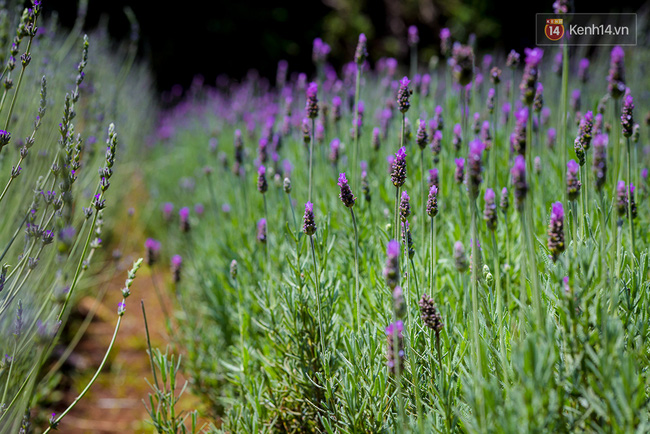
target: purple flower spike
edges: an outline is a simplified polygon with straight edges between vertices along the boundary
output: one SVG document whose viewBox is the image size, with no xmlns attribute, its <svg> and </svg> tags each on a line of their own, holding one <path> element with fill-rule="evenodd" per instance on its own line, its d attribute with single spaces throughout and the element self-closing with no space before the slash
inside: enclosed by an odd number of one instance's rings
<svg viewBox="0 0 650 434">
<path fill-rule="evenodd" d="M 450 53 L 451 47 L 451 31 L 447 28 L 442 28 L 439 35 L 440 39 L 440 47 L 441 53 L 444 57 L 448 57 Z"/>
<path fill-rule="evenodd" d="M 526 135 L 527 131 L 527 125 L 529 113 L 527 108 L 523 108 L 515 114 L 516 122 L 514 131 L 511 137 L 511 141 L 512 149 L 518 154 L 523 156 L 525 154 L 527 143 Z"/>
<path fill-rule="evenodd" d="M 346 207 L 351 208 L 354 206 L 356 198 L 352 193 L 345 173 L 340 173 L 337 184 L 340 188 L 340 193 L 339 197 Z"/>
<path fill-rule="evenodd" d="M 440 331 L 444 328 L 444 324 L 441 316 L 437 309 L 433 300 L 425 292 L 422 296 L 419 302 L 420 312 L 420 318 L 424 325 L 433 330 L 437 339 L 439 339 Z"/>
<path fill-rule="evenodd" d="M 257 241 L 263 244 L 267 243 L 267 222 L 265 218 L 262 218 L 258 221 L 257 226 Z"/>
<path fill-rule="evenodd" d="M 426 209 L 428 215 L 433 218 L 437 215 L 438 211 L 438 206 L 437 199 L 438 189 L 435 185 L 431 185 L 428 196 L 427 204 Z"/>
<path fill-rule="evenodd" d="M 484 219 L 486 222 L 488 229 L 492 231 L 496 230 L 497 224 L 497 214 L 496 210 L 497 206 L 495 200 L 496 196 L 494 190 L 490 188 L 487 188 L 484 197 L 485 202 L 484 215 Z"/>
<path fill-rule="evenodd" d="M 400 202 L 399 207 L 400 217 L 402 222 L 406 221 L 410 215 L 411 211 L 410 204 L 410 198 L 406 191 L 403 191 L 402 193 Z"/>
<path fill-rule="evenodd" d="M 401 320 L 386 326 L 387 346 L 387 366 L 391 374 L 395 376 L 396 372 L 403 372 L 403 363 L 405 354 L 404 349 L 403 332 L 404 328 L 403 323 Z M 397 341 L 397 349 L 395 346 Z"/>
<path fill-rule="evenodd" d="M 589 59 L 584 58 L 580 60 L 579 64 L 578 75 L 579 79 L 582 83 L 586 83 L 587 82 L 589 77 L 588 74 L 588 70 L 590 63 Z"/>
<path fill-rule="evenodd" d="M 551 214 L 548 232 L 548 240 L 547 247 L 551 253 L 551 257 L 554 262 L 556 262 L 560 254 L 565 250 L 564 237 L 564 210 L 561 202 L 555 202 L 552 206 Z"/>
<path fill-rule="evenodd" d="M 520 86 L 521 96 L 522 102 L 526 105 L 530 106 L 534 100 L 536 89 L 536 83 L 538 78 L 539 72 L 538 68 L 541 62 L 543 54 L 543 50 L 539 48 L 535 48 L 531 49 L 527 48 L 524 50 L 525 54 L 525 67 L 524 72 Z"/>
<path fill-rule="evenodd" d="M 428 179 L 428 183 L 430 189 L 432 187 L 430 186 L 435 186 L 439 189 L 439 172 L 437 168 L 434 168 L 429 170 Z"/>
<path fill-rule="evenodd" d="M 404 147 L 401 147 L 397 152 L 391 165 L 391 180 L 394 186 L 401 187 L 405 183 L 407 175 L 406 172 L 406 152 Z"/>
<path fill-rule="evenodd" d="M 526 166 L 524 157 L 521 155 L 516 155 L 515 162 L 513 167 L 511 170 L 512 184 L 514 188 L 514 192 L 517 208 L 521 213 L 523 210 L 524 201 L 528 190 L 528 185 L 526 181 Z"/>
<path fill-rule="evenodd" d="M 145 242 L 145 247 L 146 259 L 147 265 L 151 267 L 156 261 L 157 261 L 161 246 L 160 242 L 152 238 L 148 238 Z"/>
<path fill-rule="evenodd" d="M 188 207 L 184 207 L 179 210 L 180 223 L 180 227 L 181 231 L 185 233 L 189 231 L 190 229 L 189 219 L 189 215 L 190 211 Z"/>
<path fill-rule="evenodd" d="M 397 97 L 397 101 L 398 107 L 401 113 L 405 113 L 409 110 L 410 106 L 410 97 L 413 91 L 409 88 L 410 80 L 406 76 L 401 79 L 399 83 L 399 87 Z"/>
<path fill-rule="evenodd" d="M 581 187 L 581 182 L 578 178 L 579 166 L 575 160 L 571 159 L 567 164 L 566 182 L 567 186 L 567 196 L 570 201 L 575 201 L 579 196 L 580 191 Z"/>
<path fill-rule="evenodd" d="M 624 137 L 628 138 L 632 136 L 633 132 L 634 125 L 633 112 L 634 109 L 633 98 L 631 94 L 628 94 L 624 97 L 622 109 L 621 120 L 622 129 Z"/>
<path fill-rule="evenodd" d="M 310 201 L 305 204 L 305 210 L 303 220 L 303 230 L 305 234 L 311 236 L 316 233 L 317 228 L 315 224 L 315 221 L 313 209 L 313 205 Z"/>
<path fill-rule="evenodd" d="M 636 219 L 637 215 L 637 209 L 634 195 L 635 187 L 630 181 L 629 194 L 629 203 L 630 211 L 632 219 Z"/>
<path fill-rule="evenodd" d="M 592 167 L 595 181 L 594 186 L 595 184 L 596 191 L 600 192 L 606 181 L 607 167 L 607 151 L 608 137 L 604 134 L 599 134 L 594 137 L 593 142 L 594 152 L 593 165 Z"/>
<path fill-rule="evenodd" d="M 452 141 L 455 151 L 459 151 L 461 147 L 462 143 L 462 128 L 460 124 L 455 124 L 454 128 L 453 129 L 453 134 L 454 136 Z"/>
<path fill-rule="evenodd" d="M 455 181 L 459 184 L 463 183 L 464 178 L 465 160 L 464 158 L 459 158 L 455 159 L 455 161 L 456 166 L 454 176 Z"/>
<path fill-rule="evenodd" d="M 610 96 L 616 99 L 620 98 L 624 93 L 626 88 L 625 83 L 624 51 L 620 46 L 616 46 L 611 50 L 610 61 L 610 67 L 608 75 L 608 89 Z"/>
<path fill-rule="evenodd" d="M 315 119 L 318 115 L 319 110 L 318 103 L 317 95 L 318 91 L 318 86 L 316 82 L 311 82 L 308 86 L 306 92 L 306 99 L 307 97 L 306 106 L 306 113 L 307 117 L 311 119 Z"/>
<path fill-rule="evenodd" d="M 476 199 L 482 178 L 482 154 L 485 148 L 485 146 L 483 142 L 479 140 L 474 140 L 469 144 L 468 165 L 468 190 L 472 199 Z"/>
<path fill-rule="evenodd" d="M 469 267 L 469 263 L 465 251 L 463 244 L 459 241 L 456 241 L 454 245 L 453 251 L 453 255 L 456 267 L 459 272 L 463 273 L 467 271 Z"/>
<path fill-rule="evenodd" d="M 358 38 L 358 42 L 355 53 L 355 63 L 360 66 L 363 64 L 368 56 L 367 47 L 367 39 L 365 34 L 361 33 Z"/>
<path fill-rule="evenodd" d="M 503 187 L 501 194 L 500 203 L 500 205 L 499 205 L 505 215 L 509 207 L 508 191 L 506 187 Z"/>
<path fill-rule="evenodd" d="M 180 255 L 174 255 L 171 260 L 171 270 L 174 283 L 179 283 L 181 278 L 182 258 Z"/>
<path fill-rule="evenodd" d="M 163 204 L 163 216 L 166 221 L 168 221 L 171 219 L 174 207 L 173 203 L 167 202 Z"/>
<path fill-rule="evenodd" d="M 453 72 L 456 82 L 462 86 L 466 86 L 471 83 L 473 75 L 474 61 L 474 52 L 470 46 L 464 46 L 459 44 L 454 46 L 453 51 L 453 59 L 454 61 Z"/>
<path fill-rule="evenodd" d="M 426 126 L 427 128 L 426 121 L 421 119 L 418 122 L 418 127 L 416 135 L 416 142 L 422 151 L 426 146 L 428 142 L 428 136 Z"/>
<path fill-rule="evenodd" d="M 257 186 L 258 191 L 263 194 L 268 190 L 268 185 L 265 174 L 266 174 L 266 170 L 265 166 L 261 165 L 260 165 L 258 169 L 258 173 Z"/>
<path fill-rule="evenodd" d="M 441 152 L 442 142 L 442 131 L 436 130 L 433 135 L 431 143 L 431 149 L 434 157 L 433 160 L 435 164 L 439 164 L 439 157 Z"/>
<path fill-rule="evenodd" d="M 408 42 L 409 46 L 414 46 L 418 44 L 419 40 L 418 30 L 416 26 L 413 25 L 408 28 Z"/>
<path fill-rule="evenodd" d="M 386 280 L 387 286 L 392 290 L 398 285 L 399 281 L 399 265 L 400 247 L 399 243 L 395 240 L 390 240 L 387 246 L 387 258 L 386 263 L 383 274 Z"/>
</svg>

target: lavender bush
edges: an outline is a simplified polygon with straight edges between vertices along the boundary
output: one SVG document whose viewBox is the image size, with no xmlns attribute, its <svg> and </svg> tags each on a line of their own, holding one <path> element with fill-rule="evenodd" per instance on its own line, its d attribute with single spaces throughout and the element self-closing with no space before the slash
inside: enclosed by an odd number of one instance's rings
<svg viewBox="0 0 650 434">
<path fill-rule="evenodd" d="M 221 432 L 465 432 L 648 431 L 648 252 L 647 177 L 640 171 L 648 165 L 647 139 L 633 139 L 633 114 L 649 108 L 642 90 L 649 83 L 632 60 L 622 82 L 623 49 L 595 52 L 589 59 L 589 81 L 568 75 L 567 69 L 586 68 L 582 52 L 570 56 L 563 48 L 556 76 L 550 73 L 555 55 L 536 48 L 526 53 L 476 53 L 461 40 L 452 48 L 453 34 L 444 29 L 441 56 L 453 55 L 448 63 L 426 70 L 414 58 L 416 74 L 404 79 L 395 59 L 373 59 L 366 36 L 361 37 L 356 56 L 338 72 L 319 57 L 318 102 L 332 101 L 332 110 L 311 110 L 306 124 L 303 104 L 309 76 L 298 73 L 274 84 L 259 77 L 237 82 L 224 79 L 215 87 L 207 86 L 162 116 L 157 145 L 150 150 L 147 178 L 161 205 L 168 201 L 178 208 L 213 201 L 203 216 L 194 216 L 189 237 L 174 229 L 175 222 L 162 212 L 152 216 L 148 229 L 183 255 L 183 276 L 178 284 L 177 339 L 187 353 L 187 370 L 193 390 L 204 399 Z M 568 103 L 568 85 L 580 87 L 580 107 L 596 107 L 607 92 L 624 98 L 624 112 L 611 100 L 604 100 L 601 118 Z M 502 99 L 488 89 L 481 75 L 490 73 L 495 87 L 506 69 Z M 258 220 L 266 218 L 265 244 L 257 243 Z M 263 196 L 254 191 L 262 165 L 265 178 Z M 431 86 L 424 92 L 420 72 L 429 74 Z M 195 179 L 197 189 L 186 189 L 181 178 Z M 637 46 L 634 55 L 647 60 L 649 51 Z M 635 218 L 626 210 L 634 193 Z M 482 71 L 475 59 L 490 54 Z M 408 140 L 407 125 L 415 125 L 414 140 Z M 265 142 L 266 162 L 255 150 Z M 566 137 L 578 137 L 575 148 L 567 145 Z M 612 169 L 612 152 L 623 152 Z M 524 75 L 516 96 L 514 79 Z M 215 150 L 209 146 L 213 134 L 219 141 Z M 418 47 L 413 29 L 410 48 Z M 607 128 L 601 119 L 617 119 Z M 306 203 L 303 224 L 297 219 Z"/>
</svg>

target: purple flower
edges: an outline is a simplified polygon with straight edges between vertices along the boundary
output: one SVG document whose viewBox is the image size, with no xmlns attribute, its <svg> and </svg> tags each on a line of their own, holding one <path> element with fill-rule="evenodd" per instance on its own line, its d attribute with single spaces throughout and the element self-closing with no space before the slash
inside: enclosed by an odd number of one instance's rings
<svg viewBox="0 0 650 434">
<path fill-rule="evenodd" d="M 516 155 L 515 162 L 513 167 L 511 170 L 512 184 L 514 188 L 514 192 L 517 208 L 520 212 L 523 211 L 523 205 L 528 189 L 528 185 L 526 181 L 526 166 L 524 157 L 521 155 Z"/>
<path fill-rule="evenodd" d="M 456 82 L 462 86 L 465 86 L 471 83 L 473 75 L 474 59 L 474 53 L 471 47 L 462 45 L 454 45 L 453 54 L 454 63 L 453 72 Z"/>
<path fill-rule="evenodd" d="M 340 97 L 335 95 L 332 99 L 332 112 L 335 122 L 340 120 L 341 116 L 341 108 L 342 102 Z"/>
<path fill-rule="evenodd" d="M 527 105 L 531 105 L 534 100 L 537 79 L 539 73 L 538 68 L 543 55 L 543 50 L 539 48 L 535 48 L 531 49 L 527 48 L 524 50 L 525 54 L 525 67 L 524 72 L 520 86 L 521 96 L 522 102 Z"/>
<path fill-rule="evenodd" d="M 624 137 L 628 138 L 632 136 L 634 123 L 633 114 L 634 106 L 633 102 L 633 98 L 631 94 L 628 94 L 624 97 L 622 109 L 621 120 L 622 129 Z"/>
<path fill-rule="evenodd" d="M 553 128 L 549 128 L 547 132 L 547 145 L 551 150 L 555 148 L 556 138 L 557 134 L 555 129 Z"/>
<path fill-rule="evenodd" d="M 506 60 L 506 64 L 509 68 L 513 69 L 517 68 L 520 62 L 520 54 L 515 51 L 516 50 L 511 50 L 508 55 Z"/>
<path fill-rule="evenodd" d="M 610 95 L 615 99 L 620 98 L 624 93 L 626 88 L 625 83 L 624 50 L 620 46 L 616 46 L 611 50 L 610 61 L 610 67 L 608 75 L 608 90 Z"/>
<path fill-rule="evenodd" d="M 410 215 L 411 210 L 410 207 L 410 198 L 406 191 L 403 191 L 402 193 L 400 202 L 399 207 L 400 217 L 402 222 L 406 221 Z"/>
<path fill-rule="evenodd" d="M 594 183 L 596 191 L 600 192 L 606 181 L 607 167 L 607 151 L 608 137 L 604 134 L 599 134 L 594 137 L 593 142 L 594 152 L 593 165 L 592 167 L 595 181 Z"/>
<path fill-rule="evenodd" d="M 267 242 L 267 222 L 265 218 L 262 218 L 258 221 L 257 226 L 257 241 L 264 244 Z"/>
<path fill-rule="evenodd" d="M 494 111 L 495 97 L 496 92 L 494 88 L 489 88 L 488 93 L 486 104 L 488 111 L 491 115 Z"/>
<path fill-rule="evenodd" d="M 200 216 L 201 215 L 204 213 L 205 208 L 203 204 L 201 203 L 197 203 L 196 205 L 195 203 L 194 209 L 195 213 Z"/>
<path fill-rule="evenodd" d="M 164 203 L 162 208 L 164 220 L 168 221 L 171 219 L 174 207 L 173 203 L 167 202 L 165 203 Z"/>
<path fill-rule="evenodd" d="M 499 68 L 495 66 L 490 70 L 490 78 L 491 82 L 495 85 L 498 85 L 501 81 L 501 76 L 502 72 L 500 68 Z"/>
<path fill-rule="evenodd" d="M 433 129 L 442 131 L 444 127 L 443 109 L 439 104 L 435 109 L 434 113 L 433 124 Z"/>
<path fill-rule="evenodd" d="M 148 238 L 145 242 L 144 246 L 145 246 L 146 259 L 147 265 L 151 267 L 157 260 L 161 246 L 160 242 L 152 238 Z"/>
<path fill-rule="evenodd" d="M 648 176 L 648 170 L 649 169 L 645 168 L 641 170 L 641 177 L 643 180 L 647 180 Z"/>
<path fill-rule="evenodd" d="M 587 82 L 589 77 L 588 74 L 588 70 L 590 63 L 590 61 L 586 58 L 584 58 L 580 60 L 579 64 L 578 75 L 579 79 L 582 83 L 586 83 Z"/>
<path fill-rule="evenodd" d="M 433 300 L 425 292 L 422 296 L 419 302 L 420 312 L 420 317 L 423 324 L 434 331 L 437 340 L 439 338 L 439 332 L 443 329 L 444 325 L 441 316 L 438 311 Z"/>
<path fill-rule="evenodd" d="M 464 178 L 465 159 L 463 158 L 456 158 L 455 161 L 456 168 L 455 169 L 454 178 L 456 182 L 456 183 L 460 184 L 463 182 Z"/>
<path fill-rule="evenodd" d="M 419 121 L 418 119 L 418 126 L 416 134 L 416 142 L 417 144 L 420 148 L 422 151 L 426 146 L 428 141 L 428 137 L 425 120 L 420 119 Z"/>
<path fill-rule="evenodd" d="M 499 205 L 502 210 L 505 215 L 509 207 L 508 191 L 506 187 L 503 187 L 501 194 L 500 203 L 500 205 Z"/>
<path fill-rule="evenodd" d="M 3 130 L 0 130 L 0 151 L 1 151 L 3 147 L 7 145 L 10 141 L 11 137 L 11 133 L 7 131 Z"/>
<path fill-rule="evenodd" d="M 397 95 L 397 101 L 398 107 L 401 113 L 405 113 L 409 110 L 410 106 L 410 97 L 413 91 L 409 88 L 410 80 L 406 76 L 401 79 L 399 83 L 399 87 Z"/>
<path fill-rule="evenodd" d="M 542 110 L 543 106 L 543 86 L 541 82 L 537 82 L 535 94 L 533 102 L 533 110 L 537 113 L 538 113 Z"/>
<path fill-rule="evenodd" d="M 174 255 L 171 260 L 171 270 L 173 278 L 174 283 L 176 283 L 180 282 L 181 271 L 182 265 L 182 257 L 179 255 Z"/>
<path fill-rule="evenodd" d="M 317 228 L 315 224 L 315 221 L 313 209 L 313 205 L 310 201 L 305 204 L 305 210 L 303 220 L 303 230 L 306 235 L 312 236 L 316 232 Z"/>
<path fill-rule="evenodd" d="M 426 208 L 427 213 L 432 219 L 436 216 L 438 212 L 438 208 L 437 199 L 438 189 L 435 184 L 430 186 Z"/>
<path fill-rule="evenodd" d="M 404 327 L 403 322 L 400 320 L 390 324 L 386 327 L 387 345 L 387 366 L 391 374 L 394 375 L 398 372 L 403 372 L 403 362 L 405 354 L 404 349 L 403 333 Z M 397 343 L 397 347 L 395 347 L 395 343 Z"/>
<path fill-rule="evenodd" d="M 491 188 L 487 188 L 484 197 L 485 202 L 484 215 L 484 219 L 486 222 L 488 229 L 493 231 L 496 230 L 497 224 L 497 215 L 496 210 L 497 206 L 495 200 L 495 192 Z"/>
<path fill-rule="evenodd" d="M 337 137 L 330 142 L 330 150 L 329 159 L 332 164 L 336 166 L 336 163 L 337 165 L 339 159 L 340 141 Z"/>
<path fill-rule="evenodd" d="M 527 108 L 523 108 L 517 112 L 515 116 L 516 118 L 515 129 L 511 136 L 511 141 L 512 149 L 518 154 L 523 156 L 525 153 L 527 144 L 526 133 L 527 129 L 527 125 L 529 113 Z"/>
<path fill-rule="evenodd" d="M 408 43 L 410 46 L 414 46 L 418 44 L 419 40 L 418 30 L 416 26 L 413 25 L 408 28 Z"/>
<path fill-rule="evenodd" d="M 189 219 L 189 215 L 190 211 L 188 207 L 184 207 L 179 210 L 180 223 L 180 227 L 182 232 L 187 232 L 190 230 Z"/>
<path fill-rule="evenodd" d="M 258 191 L 263 194 L 268 190 L 268 185 L 265 174 L 266 174 L 266 170 L 265 166 L 261 165 L 260 165 L 258 169 L 258 173 L 257 186 Z"/>
<path fill-rule="evenodd" d="M 340 188 L 340 192 L 339 197 L 346 207 L 351 208 L 354 206 L 356 198 L 352 193 L 345 173 L 340 173 L 337 184 Z"/>
<path fill-rule="evenodd" d="M 486 120 L 482 123 L 480 134 L 480 138 L 483 142 L 485 145 L 485 149 L 489 151 L 492 147 L 492 138 L 491 133 L 490 122 Z"/>
<path fill-rule="evenodd" d="M 406 172 L 406 155 L 405 148 L 401 147 L 397 152 L 393 161 L 391 165 L 391 180 L 394 186 L 401 187 L 405 183 L 407 175 Z"/>
<path fill-rule="evenodd" d="M 453 134 L 454 136 L 452 140 L 453 145 L 456 152 L 460 150 L 462 143 L 462 128 L 460 124 L 455 124 L 454 128 L 453 129 Z"/>
<path fill-rule="evenodd" d="M 383 273 L 386 280 L 387 286 L 392 290 L 398 285 L 399 281 L 399 265 L 400 247 L 399 243 L 395 240 L 390 240 L 387 246 L 387 258 L 385 267 Z"/>
<path fill-rule="evenodd" d="M 485 146 L 483 142 L 479 140 L 473 140 L 469 145 L 469 150 L 467 162 L 468 162 L 468 190 L 471 198 L 475 200 L 478 195 L 480 184 L 482 181 L 482 154 L 485 148 Z"/>
<path fill-rule="evenodd" d="M 429 189 L 430 187 L 435 185 L 438 189 L 439 185 L 439 172 L 437 168 L 434 168 L 429 170 L 428 177 L 428 181 Z"/>
<path fill-rule="evenodd" d="M 635 219 L 637 216 L 637 209 L 635 201 L 634 193 L 635 189 L 634 185 L 630 182 L 629 193 L 629 201 L 630 211 L 632 219 Z"/>
<path fill-rule="evenodd" d="M 575 160 L 571 159 L 567 164 L 566 183 L 567 192 L 567 196 L 570 201 L 575 201 L 578 197 L 580 192 L 581 186 L 581 182 L 578 178 L 579 166 Z"/>
<path fill-rule="evenodd" d="M 449 55 L 451 48 L 451 31 L 447 28 L 442 28 L 439 35 L 440 39 L 440 44 L 441 54 L 446 57 Z"/>
<path fill-rule="evenodd" d="M 402 243 L 407 247 L 408 258 L 412 259 L 415 253 L 413 246 L 413 242 L 409 224 L 407 220 L 405 220 L 401 223 Z"/>
<path fill-rule="evenodd" d="M 555 263 L 560 255 L 565 249 L 564 238 L 564 210 L 561 202 L 555 202 L 552 206 L 551 214 L 548 232 L 548 238 L 547 247 L 551 253 L 551 257 Z"/>
<path fill-rule="evenodd" d="M 574 89 L 572 92 L 570 99 L 570 106 L 573 111 L 580 111 L 581 105 L 581 93 L 580 89 Z"/>
<path fill-rule="evenodd" d="M 324 63 L 330 51 L 330 46 L 326 43 L 323 42 L 321 38 L 315 38 L 313 42 L 312 60 L 316 63 Z"/>
<path fill-rule="evenodd" d="M 355 63 L 360 66 L 363 64 L 368 56 L 367 47 L 367 38 L 362 32 L 359 36 L 358 43 L 355 52 Z"/>
<path fill-rule="evenodd" d="M 433 135 L 433 137 L 431 143 L 431 149 L 433 153 L 433 160 L 435 164 L 438 164 L 439 160 L 439 156 L 441 152 L 442 140 L 442 131 L 438 130 L 436 130 Z"/>
<path fill-rule="evenodd" d="M 456 241 L 454 245 L 453 252 L 454 261 L 456 267 L 459 272 L 463 273 L 467 271 L 469 267 L 468 259 L 465 252 L 462 242 Z"/>
<path fill-rule="evenodd" d="M 316 82 L 311 82 L 308 86 L 306 92 L 306 116 L 311 119 L 315 119 L 318 115 L 318 111 L 319 111 L 317 95 L 318 91 L 318 86 Z"/>
</svg>

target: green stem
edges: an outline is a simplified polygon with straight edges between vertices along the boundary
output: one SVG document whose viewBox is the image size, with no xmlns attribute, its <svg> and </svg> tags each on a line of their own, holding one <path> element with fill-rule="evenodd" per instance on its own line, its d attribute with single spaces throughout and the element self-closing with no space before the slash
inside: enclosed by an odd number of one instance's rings
<svg viewBox="0 0 650 434">
<path fill-rule="evenodd" d="M 504 317 L 503 310 L 503 293 L 501 283 L 501 275 L 498 252 L 498 248 L 494 229 L 491 233 L 493 249 L 494 273 L 496 278 L 497 300 L 497 314 L 499 338 L 501 356 L 505 362 L 507 356 L 505 348 L 505 342 L 503 330 L 503 321 Z"/>
<path fill-rule="evenodd" d="M 76 405 L 85 395 L 96 380 L 104 366 L 107 360 L 111 350 L 115 342 L 117 334 L 119 330 L 122 320 L 122 316 L 120 315 L 117 322 L 111 341 L 102 361 L 100 365 L 95 373 L 87 385 L 82 391 L 79 395 L 62 414 L 57 417 L 55 421 L 42 433 L 45 434 L 49 433 L 53 426 L 58 425 L 61 421 Z"/>
<path fill-rule="evenodd" d="M 318 318 L 321 350 L 324 355 L 325 352 L 324 337 L 322 325 L 321 302 L 320 286 L 319 279 L 318 269 L 316 257 L 314 244 L 312 235 L 309 235 L 310 240 L 312 255 L 314 266 L 314 279 L 316 290 L 316 295 L 318 311 Z"/>
<path fill-rule="evenodd" d="M 359 335 L 361 326 L 360 315 L 360 300 L 359 277 L 359 265 L 358 252 L 359 248 L 358 243 L 358 232 L 356 220 L 353 208 L 350 208 L 353 224 L 355 236 L 355 288 L 356 310 L 357 332 Z"/>
<path fill-rule="evenodd" d="M 315 119 L 312 118 L 311 133 L 311 138 L 309 146 L 309 182 L 308 199 L 311 203 L 312 199 L 312 176 L 313 154 L 313 148 L 315 137 Z"/>
<path fill-rule="evenodd" d="M 354 140 L 354 149 L 355 155 L 354 168 L 355 166 L 354 187 L 355 187 L 354 191 L 358 191 L 358 187 L 360 180 L 359 152 L 359 147 L 358 116 L 358 107 L 360 96 L 361 65 L 357 65 L 356 79 L 355 88 L 355 96 L 354 121 L 353 130 L 355 135 Z"/>
<path fill-rule="evenodd" d="M 627 192 L 627 199 L 629 211 L 628 212 L 628 220 L 630 236 L 631 244 L 632 262 L 636 256 L 635 242 L 634 221 L 631 210 L 632 203 L 631 198 L 632 174 L 631 142 L 629 137 L 627 137 L 627 177 L 628 181 Z"/>
</svg>

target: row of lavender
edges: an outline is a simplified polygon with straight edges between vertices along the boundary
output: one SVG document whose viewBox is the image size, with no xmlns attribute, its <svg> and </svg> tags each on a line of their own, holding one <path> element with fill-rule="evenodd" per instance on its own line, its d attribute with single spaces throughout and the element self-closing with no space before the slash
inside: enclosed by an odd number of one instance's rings
<svg viewBox="0 0 650 434">
<path fill-rule="evenodd" d="M 55 20 L 43 20 L 41 1 L 33 0 L 26 9 L 3 6 L 0 10 L 0 62 L 3 66 L 0 105 L 0 164 L 1 180 L 0 263 L 0 350 L 3 356 L 0 366 L 0 432 L 46 432 L 56 428 L 78 400 L 57 415 L 51 411 L 57 397 L 53 392 L 62 378 L 62 369 L 84 330 L 68 330 L 65 325 L 80 296 L 91 288 L 98 297 L 106 293 L 97 286 L 97 267 L 91 267 L 101 255 L 102 238 L 113 236 L 112 216 L 119 212 L 111 203 L 124 200 L 126 189 L 108 188 L 113 184 L 123 184 L 131 169 L 115 161 L 125 160 L 135 149 L 123 143 L 144 140 L 147 128 L 146 111 L 153 108 L 148 75 L 142 67 L 133 67 L 135 39 L 131 43 L 131 54 L 111 50 L 105 28 L 89 36 L 80 35 L 86 9 L 82 7 L 74 31 L 62 31 Z M 115 307 L 117 330 L 124 311 L 124 303 Z M 125 95 L 132 95 L 137 88 L 141 99 L 135 104 Z M 134 267 L 125 286 L 127 296 L 134 277 Z M 79 400 L 88 390 L 92 382 L 80 388 Z"/>
<path fill-rule="evenodd" d="M 315 82 L 300 74 L 287 78 L 287 63 L 280 62 L 275 88 L 254 74 L 240 84 L 221 78 L 214 89 L 198 83 L 186 100 L 162 119 L 148 174 L 152 193 L 161 202 L 162 214 L 151 216 L 150 234 L 164 241 L 147 243 L 152 267 L 162 251 L 171 256 L 177 305 L 175 339 L 188 353 L 186 364 L 195 389 L 224 421 L 222 429 L 229 432 L 375 432 L 384 430 L 430 432 L 433 425 L 440 431 L 598 430 L 606 425 L 619 432 L 647 428 L 647 298 L 648 280 L 646 215 L 636 210 L 647 198 L 647 147 L 635 123 L 634 90 L 647 84 L 632 60 L 628 81 L 621 47 L 594 55 L 591 61 L 570 55 L 568 47 L 558 47 L 554 62 L 539 48 L 525 50 L 521 73 L 519 53 L 485 55 L 479 67 L 472 47 L 454 43 L 448 30 L 440 33 L 442 66 L 433 61 L 423 74 L 399 80 L 397 61 L 382 58 L 370 69 L 366 37 L 361 34 L 353 62 L 345 66 L 341 79 L 326 62 L 327 44 L 314 42 Z M 417 32 L 410 29 L 409 44 L 417 54 Z M 637 46 L 634 56 L 643 59 L 648 53 Z M 580 87 L 569 97 L 569 83 Z M 410 71 L 419 71 L 415 54 Z"/>
</svg>

